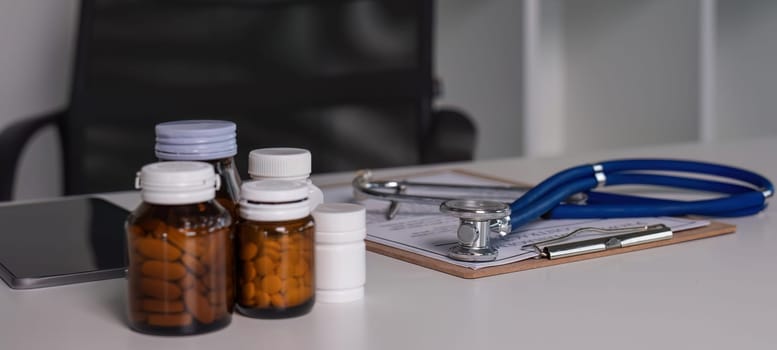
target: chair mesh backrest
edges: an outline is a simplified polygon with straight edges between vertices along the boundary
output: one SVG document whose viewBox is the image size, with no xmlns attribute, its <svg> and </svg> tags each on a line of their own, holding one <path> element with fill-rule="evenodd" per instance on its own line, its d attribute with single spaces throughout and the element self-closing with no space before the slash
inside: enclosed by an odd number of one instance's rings
<svg viewBox="0 0 777 350">
<path fill-rule="evenodd" d="M 66 159 L 66 191 L 71 194 L 131 189 L 135 173 L 142 165 L 154 161 L 154 125 L 163 121 L 187 119 L 224 119 L 238 123 L 238 169 L 245 175 L 248 151 L 262 147 L 285 146 L 309 148 L 313 154 L 313 172 L 324 172 L 420 163 L 419 140 L 428 122 L 432 89 L 431 60 L 432 2 L 411 0 L 371 1 L 131 0 L 83 0 L 70 112 L 62 129 Z"/>
</svg>

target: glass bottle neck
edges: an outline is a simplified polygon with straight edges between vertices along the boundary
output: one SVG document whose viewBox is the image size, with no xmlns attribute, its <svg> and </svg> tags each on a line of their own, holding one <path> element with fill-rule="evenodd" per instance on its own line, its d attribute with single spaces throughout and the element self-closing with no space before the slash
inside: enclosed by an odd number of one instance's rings
<svg viewBox="0 0 777 350">
<path fill-rule="evenodd" d="M 221 177 L 222 181 L 221 187 L 217 192 L 217 197 L 229 197 L 234 203 L 238 203 L 240 199 L 240 194 L 241 179 L 238 171 L 232 158 L 225 158 L 223 159 L 211 160 L 209 161 L 214 167 L 216 173 Z"/>
</svg>

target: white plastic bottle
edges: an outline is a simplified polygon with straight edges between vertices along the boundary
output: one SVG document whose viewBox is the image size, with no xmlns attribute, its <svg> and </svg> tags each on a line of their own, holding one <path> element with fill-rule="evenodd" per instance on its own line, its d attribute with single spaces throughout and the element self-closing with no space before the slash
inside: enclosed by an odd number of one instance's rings
<svg viewBox="0 0 777 350">
<path fill-rule="evenodd" d="M 255 180 L 270 179 L 296 181 L 304 182 L 308 185 L 309 191 L 308 199 L 310 203 L 310 208 L 312 212 L 317 206 L 323 203 L 324 199 L 322 190 L 314 185 L 309 177 L 311 172 L 311 154 L 308 150 L 297 148 L 264 148 L 253 150 L 249 153 L 249 159 L 248 172 L 250 177 Z"/>
<path fill-rule="evenodd" d="M 355 301 L 363 298 L 366 279 L 366 249 L 364 240 L 366 236 L 366 211 L 364 206 L 347 203 L 325 203 L 318 206 L 312 215 L 316 223 L 315 244 L 315 275 L 316 297 L 317 302 L 330 303 L 339 303 Z"/>
</svg>

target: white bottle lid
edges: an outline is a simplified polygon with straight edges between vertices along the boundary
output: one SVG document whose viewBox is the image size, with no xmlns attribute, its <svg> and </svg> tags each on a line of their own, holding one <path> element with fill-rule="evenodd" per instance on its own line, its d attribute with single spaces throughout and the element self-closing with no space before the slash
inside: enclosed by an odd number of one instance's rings
<svg viewBox="0 0 777 350">
<path fill-rule="evenodd" d="M 211 160 L 232 157 L 237 153 L 236 132 L 236 124 L 230 121 L 212 120 L 184 120 L 157 124 L 155 128 L 156 136 L 155 152 L 158 159 L 165 160 Z"/>
<path fill-rule="evenodd" d="M 220 179 L 215 173 L 213 166 L 207 163 L 190 161 L 172 161 L 154 163 L 143 166 L 141 171 L 137 173 L 135 187 L 141 190 L 142 201 L 154 204 L 171 205 L 191 204 L 198 203 L 214 199 L 216 190 L 220 185 Z"/>
<path fill-rule="evenodd" d="M 366 238 L 366 210 L 364 206 L 356 204 L 346 203 L 323 203 L 316 208 L 312 214 L 316 223 L 316 230 L 315 239 L 316 243 L 323 243 L 327 244 L 338 243 L 344 243 L 362 240 Z"/>
<path fill-rule="evenodd" d="M 295 181 L 275 180 L 269 179 L 245 182 L 241 187 L 240 216 L 249 220 L 268 222 L 292 220 L 302 218 L 310 214 L 310 209 L 307 197 L 309 192 L 307 184 Z"/>
<path fill-rule="evenodd" d="M 282 178 L 297 179 L 301 180 L 307 178 L 311 172 L 311 154 L 308 150 L 297 148 L 266 148 L 262 149 L 252 150 L 249 154 L 249 159 L 248 172 L 251 177 L 256 179 L 269 178 Z"/>
</svg>

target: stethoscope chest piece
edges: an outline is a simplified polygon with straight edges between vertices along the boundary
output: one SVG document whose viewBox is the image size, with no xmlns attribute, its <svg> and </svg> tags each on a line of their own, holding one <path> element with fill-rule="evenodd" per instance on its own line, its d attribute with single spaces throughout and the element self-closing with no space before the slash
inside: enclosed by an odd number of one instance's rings
<svg viewBox="0 0 777 350">
<path fill-rule="evenodd" d="M 510 221 L 510 207 L 505 203 L 495 201 L 454 199 L 443 202 L 440 206 L 440 212 L 458 217 L 460 222 L 457 232 L 458 244 L 451 248 L 448 253 L 449 257 L 456 260 L 476 262 L 492 261 L 496 259 L 498 251 L 491 245 L 490 234 L 492 230 L 503 236 L 511 232 Z"/>
</svg>

